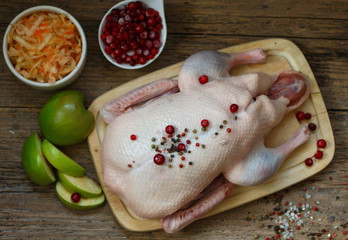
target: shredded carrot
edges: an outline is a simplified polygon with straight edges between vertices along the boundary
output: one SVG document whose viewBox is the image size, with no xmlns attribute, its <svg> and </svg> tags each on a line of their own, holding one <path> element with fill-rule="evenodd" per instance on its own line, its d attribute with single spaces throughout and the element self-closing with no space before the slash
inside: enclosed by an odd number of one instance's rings
<svg viewBox="0 0 348 240">
<path fill-rule="evenodd" d="M 48 24 L 46 21 L 42 21 L 44 22 L 40 23 L 39 28 L 41 27 L 45 27 L 49 25 Z"/>
<path fill-rule="evenodd" d="M 71 31 L 66 31 L 65 34 L 69 35 L 74 33 L 74 30 L 69 30 Z"/>
<path fill-rule="evenodd" d="M 74 24 L 65 16 L 61 14 L 47 12 L 39 12 L 25 17 L 14 24 L 12 29 L 7 37 L 8 41 L 8 50 L 9 56 L 17 71 L 25 77 L 34 81 L 53 83 L 69 74 L 76 66 L 81 57 L 82 44 L 81 43 L 81 38 Z"/>
</svg>

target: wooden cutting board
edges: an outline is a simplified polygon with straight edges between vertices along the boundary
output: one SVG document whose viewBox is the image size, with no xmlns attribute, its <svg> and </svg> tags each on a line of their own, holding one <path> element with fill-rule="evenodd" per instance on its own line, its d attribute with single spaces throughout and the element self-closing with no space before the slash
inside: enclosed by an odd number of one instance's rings
<svg viewBox="0 0 348 240">
<path fill-rule="evenodd" d="M 335 147 L 333 134 L 328 114 L 318 86 L 310 67 L 304 56 L 297 46 L 290 41 L 283 39 L 267 39 L 230 47 L 220 50 L 228 53 L 245 51 L 260 48 L 265 49 L 268 55 L 267 62 L 262 64 L 252 64 L 240 66 L 233 69 L 229 74 L 236 75 L 259 71 L 270 74 L 274 74 L 284 70 L 292 69 L 306 74 L 310 78 L 311 94 L 309 98 L 300 108 L 302 111 L 311 113 L 313 118 L 309 121 L 317 124 L 317 130 L 313 132 L 310 141 L 295 150 L 288 158 L 279 170 L 273 177 L 263 184 L 257 186 L 247 187 L 238 187 L 233 190 L 230 197 L 226 199 L 219 205 L 210 212 L 203 217 L 205 217 L 225 211 L 281 190 L 301 181 L 315 174 L 327 166 L 333 158 Z M 117 196 L 112 193 L 105 185 L 103 179 L 103 171 L 100 156 L 101 143 L 107 126 L 100 117 L 99 112 L 100 107 L 107 102 L 145 84 L 164 78 L 169 78 L 176 79 L 183 62 L 180 62 L 128 82 L 105 93 L 97 98 L 88 109 L 94 114 L 96 121 L 96 125 L 94 130 L 88 138 L 89 147 L 92 157 L 100 182 L 112 211 L 118 222 L 125 228 L 131 231 L 149 231 L 161 229 L 161 225 L 159 219 L 151 220 L 141 219 L 136 216 L 128 209 L 123 204 Z M 265 142 L 267 147 L 275 147 L 280 145 L 286 141 L 301 125 L 306 125 L 310 122 L 306 120 L 300 122 L 296 119 L 294 111 L 285 116 L 281 123 L 270 133 Z M 324 157 L 320 160 L 316 160 L 312 167 L 307 167 L 304 163 L 304 159 L 313 155 L 317 149 L 316 144 L 317 140 L 322 138 L 327 141 L 327 146 L 324 150 Z"/>
</svg>

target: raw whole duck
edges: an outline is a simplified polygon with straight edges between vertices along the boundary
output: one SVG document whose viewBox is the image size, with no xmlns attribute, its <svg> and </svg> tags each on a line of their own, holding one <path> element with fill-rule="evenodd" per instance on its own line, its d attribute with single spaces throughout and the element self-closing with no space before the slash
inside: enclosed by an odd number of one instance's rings
<svg viewBox="0 0 348 240">
<path fill-rule="evenodd" d="M 271 177 L 290 153 L 297 147 L 307 141 L 311 137 L 307 128 L 300 128 L 285 144 L 273 149 L 264 147 L 264 138 L 282 119 L 284 115 L 301 105 L 309 95 L 310 90 L 307 78 L 300 73 L 290 70 L 271 76 L 264 73 L 255 73 L 238 76 L 229 76 L 229 70 L 236 65 L 266 62 L 266 55 L 263 50 L 258 49 L 247 52 L 228 54 L 215 51 L 204 51 L 194 54 L 185 61 L 180 71 L 178 80 L 164 79 L 144 86 L 130 92 L 104 105 L 99 112 L 108 125 L 102 143 L 101 155 L 104 172 L 104 181 L 108 188 L 120 198 L 124 204 L 138 216 L 147 219 L 160 218 L 164 230 L 170 233 L 180 230 L 216 206 L 229 195 L 235 185 L 248 186 L 262 183 Z"/>
</svg>

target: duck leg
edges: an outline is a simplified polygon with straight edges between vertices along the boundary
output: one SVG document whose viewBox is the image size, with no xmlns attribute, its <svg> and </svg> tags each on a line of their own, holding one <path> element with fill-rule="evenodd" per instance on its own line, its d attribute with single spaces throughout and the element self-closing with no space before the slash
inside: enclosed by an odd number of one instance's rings
<svg viewBox="0 0 348 240">
<path fill-rule="evenodd" d="M 173 93 L 178 92 L 178 85 L 176 80 L 168 79 L 161 79 L 161 80 L 154 82 L 133 90 L 109 102 L 102 106 L 100 110 L 100 114 L 105 122 L 109 124 L 114 118 L 126 112 L 132 111 L 135 106 L 143 103 L 148 102 L 157 98 L 164 95 Z"/>
</svg>

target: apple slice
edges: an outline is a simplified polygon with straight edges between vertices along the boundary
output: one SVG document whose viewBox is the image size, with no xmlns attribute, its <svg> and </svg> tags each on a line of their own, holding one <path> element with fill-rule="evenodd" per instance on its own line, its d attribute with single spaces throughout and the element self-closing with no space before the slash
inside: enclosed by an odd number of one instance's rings
<svg viewBox="0 0 348 240">
<path fill-rule="evenodd" d="M 41 185 L 49 185 L 56 181 L 56 179 L 52 168 L 45 158 L 42 153 L 41 144 L 41 140 L 37 132 L 35 132 L 28 137 L 25 142 L 23 146 L 21 155 L 22 163 L 24 169 L 28 177 L 35 183 Z"/>
<path fill-rule="evenodd" d="M 84 176 L 86 170 L 77 163 L 71 159 L 51 143 L 46 139 L 42 142 L 42 150 L 44 155 L 49 162 L 57 169 L 69 175 L 76 177 L 80 177 Z"/>
<path fill-rule="evenodd" d="M 65 188 L 64 187 L 60 181 L 57 181 L 56 186 L 56 190 L 58 197 L 62 203 L 70 207 L 77 209 L 90 209 L 95 208 L 103 204 L 105 200 L 105 197 L 103 193 L 96 197 L 91 198 L 87 198 L 81 197 L 79 201 L 79 202 L 76 203 L 71 201 L 71 196 L 74 192 L 71 192 Z"/>
<path fill-rule="evenodd" d="M 71 192 L 78 192 L 83 197 L 87 197 L 85 198 L 92 197 L 96 197 L 102 193 L 102 189 L 101 188 L 95 181 L 90 178 L 86 176 L 80 177 L 76 177 L 70 176 L 60 171 L 58 171 L 58 179 L 59 177 L 61 183 L 65 188 Z"/>
</svg>

